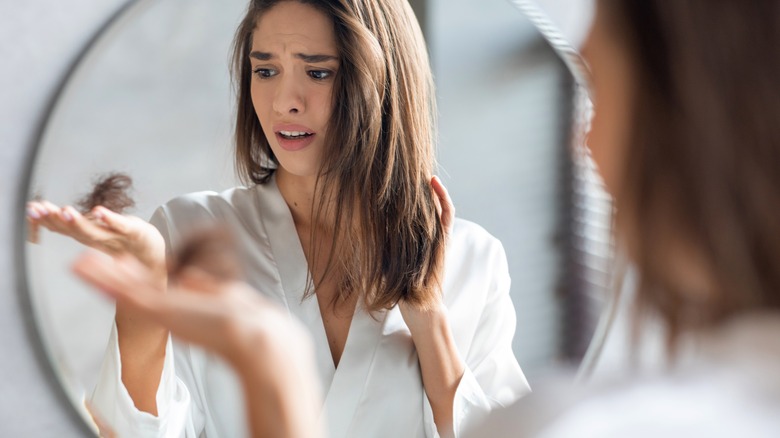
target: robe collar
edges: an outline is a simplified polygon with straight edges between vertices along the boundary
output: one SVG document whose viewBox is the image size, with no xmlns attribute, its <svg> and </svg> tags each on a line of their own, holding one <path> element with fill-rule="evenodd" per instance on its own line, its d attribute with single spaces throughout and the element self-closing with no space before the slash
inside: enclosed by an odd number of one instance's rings
<svg viewBox="0 0 780 438">
<path fill-rule="evenodd" d="M 285 305 L 290 313 L 301 320 L 309 328 L 314 341 L 316 363 L 325 397 L 322 416 L 327 416 L 327 426 L 331 437 L 345 436 L 359 405 L 382 335 L 387 312 L 377 312 L 373 316 L 367 313 L 358 301 L 338 368 L 334 366 L 317 299 L 316 294 L 304 299 L 308 275 L 308 265 L 289 208 L 279 190 L 274 176 L 271 180 L 258 188 L 257 202 L 268 236 L 275 265 L 280 277 Z"/>
</svg>

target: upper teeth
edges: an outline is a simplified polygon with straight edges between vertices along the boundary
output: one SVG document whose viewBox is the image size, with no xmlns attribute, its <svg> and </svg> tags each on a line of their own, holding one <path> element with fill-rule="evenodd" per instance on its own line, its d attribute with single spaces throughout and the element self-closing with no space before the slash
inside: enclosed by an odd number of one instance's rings
<svg viewBox="0 0 780 438">
<path fill-rule="evenodd" d="M 309 133 L 298 131 L 280 131 L 280 132 L 282 135 L 290 137 L 295 136 L 301 136 L 306 135 Z"/>
</svg>

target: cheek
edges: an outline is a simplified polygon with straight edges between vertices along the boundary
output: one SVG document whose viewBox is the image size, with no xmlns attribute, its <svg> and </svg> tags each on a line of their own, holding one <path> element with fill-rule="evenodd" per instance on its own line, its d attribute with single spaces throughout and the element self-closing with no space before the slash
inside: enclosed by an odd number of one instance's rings
<svg viewBox="0 0 780 438">
<path fill-rule="evenodd" d="M 252 101 L 252 104 L 256 114 L 262 123 L 263 119 L 266 117 L 268 112 L 266 108 L 268 100 L 264 95 L 263 90 L 255 85 L 251 87 L 250 93 Z"/>
<path fill-rule="evenodd" d="M 331 101 L 330 99 L 324 99 L 321 103 L 321 108 L 319 116 L 323 124 L 323 128 L 327 128 L 329 122 L 332 114 Z"/>
<path fill-rule="evenodd" d="M 266 87 L 258 87 L 253 85 L 250 92 L 255 115 L 259 121 L 266 138 L 270 141 L 274 136 L 271 121 L 272 105 Z"/>
<path fill-rule="evenodd" d="M 314 101 L 316 101 L 314 111 L 316 114 L 323 129 L 327 128 L 331 118 L 333 105 L 332 96 L 332 87 L 330 87 L 326 90 L 322 90 L 316 94 Z"/>
</svg>

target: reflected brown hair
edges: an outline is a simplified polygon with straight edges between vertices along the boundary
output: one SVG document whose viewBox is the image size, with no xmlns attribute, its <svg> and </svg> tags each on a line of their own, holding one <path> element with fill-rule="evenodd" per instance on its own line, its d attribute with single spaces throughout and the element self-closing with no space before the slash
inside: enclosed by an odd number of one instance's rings
<svg viewBox="0 0 780 438">
<path fill-rule="evenodd" d="M 780 310 L 780 96 L 780 2 L 747 2 L 719 0 L 600 0 L 610 26 L 632 57 L 636 83 L 632 129 L 619 204 L 618 228 L 628 229 L 632 245 L 629 249 L 641 275 L 637 304 L 639 312 L 657 311 L 667 324 L 670 346 L 687 330 L 714 326 L 746 311 L 767 309 Z M 694 254 L 709 282 L 705 290 L 691 290 L 675 279 L 672 252 L 680 248 L 669 244 L 681 240 Z"/>
<path fill-rule="evenodd" d="M 407 0 L 300 0 L 321 11 L 332 20 L 337 41 L 340 64 L 334 83 L 331 117 L 319 176 L 313 218 L 334 215 L 334 242 L 326 272 L 338 272 L 343 299 L 355 291 L 364 291 L 364 304 L 368 310 L 388 309 L 401 300 L 424 308 L 434 302 L 443 270 L 444 232 L 437 215 L 430 179 L 434 169 L 435 108 L 432 75 L 421 31 Z M 249 58 L 254 30 L 259 17 L 280 1 L 276 0 L 252 0 L 234 39 L 233 73 L 237 96 L 237 117 L 235 134 L 237 171 L 244 182 L 262 184 L 270 179 L 278 163 L 269 145 L 253 107 L 250 92 L 252 73 Z M 318 249 L 317 236 L 312 234 L 313 247 Z"/>
</svg>

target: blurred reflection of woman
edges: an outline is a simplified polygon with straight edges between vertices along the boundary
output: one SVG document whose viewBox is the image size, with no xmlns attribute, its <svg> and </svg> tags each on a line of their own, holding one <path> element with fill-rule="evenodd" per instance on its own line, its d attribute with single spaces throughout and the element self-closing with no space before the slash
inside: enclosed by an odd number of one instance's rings
<svg viewBox="0 0 780 438">
<path fill-rule="evenodd" d="M 660 318 L 668 339 L 670 367 L 654 375 L 591 390 L 580 403 L 561 393 L 549 412 L 531 399 L 494 416 L 475 436 L 721 437 L 776 437 L 780 428 L 780 234 L 780 70 L 780 2 L 625 0 L 598 0 L 597 17 L 583 53 L 591 67 L 595 115 L 589 140 L 592 156 L 616 205 L 616 234 L 639 272 L 635 321 L 647 315 Z M 557 416 L 557 422 L 529 430 L 527 419 Z M 559 400 L 566 399 L 575 406 L 565 410 Z"/>
<path fill-rule="evenodd" d="M 220 193 L 196 193 L 176 198 L 156 211 L 150 225 L 97 207 L 88 219 L 69 207 L 61 209 L 47 203 L 30 203 L 30 220 L 114 254 L 130 252 L 156 273 L 154 282 L 161 292 L 166 288 L 165 257 L 191 231 L 213 220 L 227 223 L 238 239 L 248 283 L 302 321 L 312 334 L 316 369 L 324 394 L 324 415 L 330 437 L 416 437 L 454 434 L 495 407 L 512 402 L 530 390 L 510 348 L 515 322 L 504 250 L 498 241 L 478 226 L 451 218 L 450 202 L 438 179 L 434 179 L 434 114 L 432 78 L 422 36 L 409 5 L 404 0 L 278 1 L 252 1 L 235 39 L 234 70 L 237 86 L 237 168 L 249 186 Z M 242 436 L 245 430 L 240 387 L 224 363 L 202 350 L 169 339 L 168 331 L 119 301 L 107 356 L 93 398 L 94 409 L 121 436 Z"/>
</svg>

